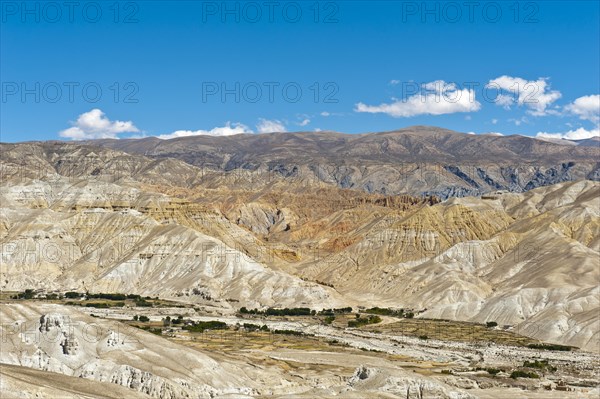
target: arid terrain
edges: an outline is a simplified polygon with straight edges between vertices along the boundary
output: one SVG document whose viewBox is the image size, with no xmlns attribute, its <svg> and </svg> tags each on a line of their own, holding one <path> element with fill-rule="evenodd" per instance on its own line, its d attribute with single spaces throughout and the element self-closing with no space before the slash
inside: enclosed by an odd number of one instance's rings
<svg viewBox="0 0 600 399">
<path fill-rule="evenodd" d="M 522 136 L 469 135 L 438 128 L 419 126 L 390 132 L 349 135 L 333 132 L 252 134 L 222 137 L 197 136 L 170 140 L 148 139 L 0 144 L 0 313 L 1 317 L 0 384 L 3 398 L 63 397 L 246 398 L 597 398 L 600 393 L 600 152 L 598 141 L 540 140 Z"/>
</svg>

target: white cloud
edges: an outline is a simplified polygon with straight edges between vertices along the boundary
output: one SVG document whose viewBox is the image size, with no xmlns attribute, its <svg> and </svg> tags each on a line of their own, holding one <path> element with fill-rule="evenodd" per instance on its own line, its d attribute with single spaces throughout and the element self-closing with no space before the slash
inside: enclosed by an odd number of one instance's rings
<svg viewBox="0 0 600 399">
<path fill-rule="evenodd" d="M 238 134 L 249 133 L 254 133 L 248 127 L 242 124 L 238 123 L 231 124 L 231 122 L 227 122 L 224 127 L 216 127 L 210 130 L 198 130 L 194 131 L 186 130 L 180 130 L 167 134 L 157 136 L 158 138 L 163 139 L 171 139 L 179 137 L 183 137 L 203 135 L 218 136 L 226 136 Z"/>
<path fill-rule="evenodd" d="M 561 139 L 576 140 L 586 139 L 600 136 L 600 129 L 596 128 L 589 130 L 580 127 L 580 128 L 563 133 L 553 133 L 541 132 L 537 133 L 536 137 L 545 138 Z"/>
<path fill-rule="evenodd" d="M 297 124 L 300 126 L 305 126 L 309 124 L 311 122 L 310 119 L 307 118 Z"/>
<path fill-rule="evenodd" d="M 244 124 L 227 122 L 224 127 L 216 127 L 210 130 L 198 130 L 194 131 L 186 130 L 179 130 L 172 133 L 156 136 L 161 139 L 170 139 L 178 137 L 183 137 L 203 135 L 218 136 L 227 136 L 239 134 L 252 134 L 255 132 Z M 276 120 L 268 120 L 263 118 L 259 118 L 259 123 L 256 125 L 257 133 L 284 132 L 288 132 L 283 122 Z M 310 123 L 310 120 L 307 118 L 297 124 L 304 126 Z"/>
<path fill-rule="evenodd" d="M 322 111 L 320 115 L 324 117 L 326 117 L 330 116 L 330 113 L 326 111 Z"/>
<path fill-rule="evenodd" d="M 491 120 L 491 123 L 495 125 L 496 123 L 497 125 L 498 119 L 495 119 L 495 118 Z"/>
<path fill-rule="evenodd" d="M 70 123 L 74 126 L 59 132 L 60 137 L 70 138 L 74 140 L 113 138 L 118 138 L 117 134 L 130 132 L 133 133 L 138 133 L 141 131 L 130 121 L 112 121 L 105 116 L 104 112 L 99 109 L 93 109 L 90 111 L 79 115 L 77 121 Z"/>
<path fill-rule="evenodd" d="M 511 118 L 507 120 L 510 122 L 512 122 L 517 126 L 519 126 L 524 123 L 529 124 L 529 120 L 525 117 L 521 117 L 520 119 Z"/>
<path fill-rule="evenodd" d="M 502 106 L 506 109 L 510 109 L 510 106 L 516 103 L 520 106 L 527 106 L 529 115 L 540 116 L 551 114 L 559 114 L 556 110 L 546 109 L 563 95 L 557 90 L 551 90 L 547 81 L 549 78 L 540 78 L 535 81 L 529 81 L 522 78 L 504 75 L 494 79 L 490 80 L 486 86 L 489 89 L 495 89 L 512 94 L 500 93 L 495 99 L 496 104 Z"/>
<path fill-rule="evenodd" d="M 504 136 L 504 134 L 499 132 L 488 132 L 486 133 L 482 133 L 485 134 L 495 136 Z"/>
<path fill-rule="evenodd" d="M 258 125 L 256 126 L 258 133 L 285 132 L 287 132 L 285 125 L 281 121 L 277 120 L 269 120 L 261 118 L 260 117 Z"/>
<path fill-rule="evenodd" d="M 396 85 L 400 83 L 400 80 L 396 80 L 394 79 L 390 81 L 389 84 L 392 85 Z"/>
<path fill-rule="evenodd" d="M 495 102 L 496 104 L 503 107 L 505 110 L 509 110 L 512 104 L 513 106 L 514 102 L 514 96 L 510 95 L 502 94 L 500 94 L 496 97 Z"/>
<path fill-rule="evenodd" d="M 565 106 L 565 110 L 575 115 L 579 116 L 580 119 L 590 121 L 596 124 L 600 123 L 600 95 L 590 95 L 577 98 L 574 102 L 569 104 Z"/>
<path fill-rule="evenodd" d="M 422 84 L 422 92 L 409 97 L 404 100 L 396 100 L 391 103 L 384 103 L 375 106 L 359 103 L 356 105 L 355 112 L 377 113 L 384 113 L 394 117 L 408 117 L 425 114 L 432 115 L 438 115 L 455 113 L 460 112 L 468 112 L 477 111 L 481 108 L 481 104 L 476 100 L 474 90 L 462 89 L 457 88 L 454 83 L 447 83 L 441 80 Z"/>
<path fill-rule="evenodd" d="M 422 87 L 423 88 L 428 91 L 432 91 L 438 93 L 438 94 L 442 93 L 446 91 L 455 91 L 457 88 L 455 83 L 448 83 L 442 80 L 437 80 L 427 83 L 423 84 Z"/>
<path fill-rule="evenodd" d="M 591 130 L 581 127 L 564 132 L 558 132 L 554 133 L 542 132 L 537 133 L 536 137 L 543 138 L 577 140 L 587 139 L 600 136 L 600 95 L 589 95 L 578 98 L 564 107 L 564 110 L 569 113 L 577 116 L 582 120 L 590 121 L 595 125 Z M 574 125 L 566 123 L 570 127 Z"/>
</svg>

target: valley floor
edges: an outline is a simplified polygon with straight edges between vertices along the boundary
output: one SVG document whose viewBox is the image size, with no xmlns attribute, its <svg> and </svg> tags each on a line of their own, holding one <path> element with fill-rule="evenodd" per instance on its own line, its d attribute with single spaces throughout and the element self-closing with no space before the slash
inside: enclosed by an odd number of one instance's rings
<svg viewBox="0 0 600 399">
<path fill-rule="evenodd" d="M 583 351 L 543 351 L 522 346 L 528 339 L 514 335 L 515 339 L 524 339 L 520 346 L 474 340 L 443 340 L 399 334 L 398 319 L 382 316 L 382 322 L 358 328 L 347 328 L 347 322 L 355 318 L 353 314 L 340 315 L 330 324 L 325 324 L 322 317 L 209 314 L 190 307 L 126 307 L 101 309 L 23 300 L 3 302 L 0 306 L 2 318 L 2 345 L 0 353 L 0 385 L 5 398 L 45 397 L 50 398 L 150 397 L 161 398 L 197 397 L 226 398 L 326 398 L 330 397 L 359 398 L 597 398 L 599 393 L 600 355 Z M 180 328 L 183 324 L 164 323 L 166 317 L 176 320 L 179 315 L 187 323 L 224 321 L 225 327 L 195 331 Z M 537 378 L 510 378 L 513 371 L 533 372 Z M 440 324 L 447 330 L 457 327 L 458 323 L 427 321 L 426 326 Z M 263 330 L 253 330 L 253 326 L 264 326 Z"/>
</svg>

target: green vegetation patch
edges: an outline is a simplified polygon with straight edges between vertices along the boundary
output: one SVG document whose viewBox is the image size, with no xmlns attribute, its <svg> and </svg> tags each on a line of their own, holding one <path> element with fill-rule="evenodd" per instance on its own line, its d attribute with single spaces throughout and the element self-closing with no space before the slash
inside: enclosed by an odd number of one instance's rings
<svg viewBox="0 0 600 399">
<path fill-rule="evenodd" d="M 192 332 L 203 332 L 206 330 L 219 330 L 228 329 L 228 325 L 224 322 L 218 321 L 198 321 L 191 325 L 187 325 L 182 327 L 182 329 Z"/>
<path fill-rule="evenodd" d="M 396 309 L 384 308 L 375 307 L 364 310 L 365 313 L 381 315 L 394 317 L 398 317 L 402 318 L 405 317 L 404 309 Z"/>
<path fill-rule="evenodd" d="M 520 370 L 516 370 L 511 373 L 510 378 L 516 379 L 519 378 L 528 378 L 535 379 L 540 378 L 539 375 L 533 372 L 529 372 Z"/>
<path fill-rule="evenodd" d="M 356 320 L 352 320 L 348 321 L 348 327 L 351 327 L 356 328 L 361 326 L 380 323 L 382 320 L 380 317 L 375 315 L 373 316 L 364 317 L 360 317 L 358 314 Z"/>
</svg>

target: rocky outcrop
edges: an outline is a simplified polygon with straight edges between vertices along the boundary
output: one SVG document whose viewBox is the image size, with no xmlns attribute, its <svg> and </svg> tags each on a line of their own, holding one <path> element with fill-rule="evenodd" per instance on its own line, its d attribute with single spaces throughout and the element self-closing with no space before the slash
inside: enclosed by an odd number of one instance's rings
<svg viewBox="0 0 600 399">
<path fill-rule="evenodd" d="M 242 373 L 233 366 L 224 367 L 203 353 L 189 350 L 140 330 L 114 322 L 91 318 L 65 306 L 47 305 L 3 305 L 0 311 L 3 323 L 0 327 L 3 343 L 0 349 L 0 363 L 25 366 L 35 369 L 121 386 L 154 398 L 168 399 L 183 398 L 208 398 L 229 394 L 242 396 L 256 393 L 253 382 L 244 378 Z M 161 359 L 159 368 L 156 359 Z"/>
</svg>

